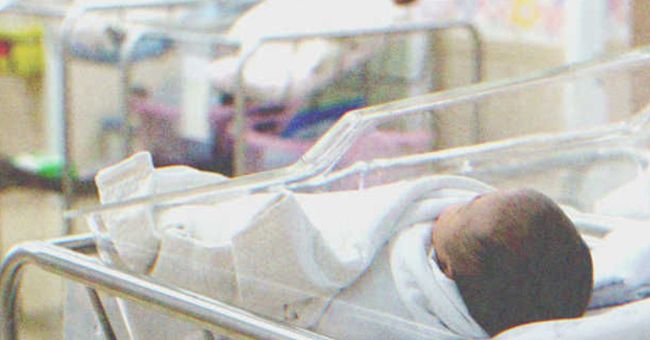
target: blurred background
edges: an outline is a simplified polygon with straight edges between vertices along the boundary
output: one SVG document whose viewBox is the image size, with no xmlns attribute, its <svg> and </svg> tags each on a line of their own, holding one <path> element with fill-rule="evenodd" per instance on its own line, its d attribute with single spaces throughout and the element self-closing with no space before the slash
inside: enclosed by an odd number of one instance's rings
<svg viewBox="0 0 650 340">
<path fill-rule="evenodd" d="M 265 0 L 128 1 L 0 0 L 0 237 L 3 254 L 15 243 L 89 231 L 85 226 L 63 223 L 62 210 L 97 204 L 93 180 L 95 172 L 139 150 L 151 151 L 155 165 L 182 164 L 233 176 L 286 166 L 297 160 L 330 125 L 349 110 L 478 82 L 508 79 L 558 66 L 622 52 L 650 42 L 650 3 L 642 0 L 467 0 L 361 1 Z M 607 119 L 598 115 L 602 102 L 579 100 L 580 96 L 598 94 L 599 88 L 586 86 L 578 94 L 566 92 L 561 103 L 523 96 L 486 103 L 481 112 L 499 112 L 480 123 L 469 121 L 469 111 L 436 121 L 434 147 L 439 149 L 493 140 L 556 126 L 575 127 Z M 62 338 L 63 282 L 52 276 L 30 268 L 23 277 L 20 300 L 20 333 L 24 339 Z M 529 106 L 524 115 L 513 107 Z"/>
</svg>

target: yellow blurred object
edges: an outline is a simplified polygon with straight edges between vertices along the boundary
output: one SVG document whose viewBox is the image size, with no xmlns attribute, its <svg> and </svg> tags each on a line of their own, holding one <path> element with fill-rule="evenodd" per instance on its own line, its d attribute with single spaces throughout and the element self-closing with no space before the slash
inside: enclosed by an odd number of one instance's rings
<svg viewBox="0 0 650 340">
<path fill-rule="evenodd" d="M 518 26 L 527 29 L 531 29 L 540 21 L 541 17 L 541 13 L 538 1 L 534 0 L 518 0 L 514 3 L 511 15 L 511 21 Z"/>
<path fill-rule="evenodd" d="M 36 77 L 42 74 L 44 67 L 43 28 L 33 26 L 13 31 L 0 31 L 0 76 L 16 76 L 28 78 Z"/>
</svg>

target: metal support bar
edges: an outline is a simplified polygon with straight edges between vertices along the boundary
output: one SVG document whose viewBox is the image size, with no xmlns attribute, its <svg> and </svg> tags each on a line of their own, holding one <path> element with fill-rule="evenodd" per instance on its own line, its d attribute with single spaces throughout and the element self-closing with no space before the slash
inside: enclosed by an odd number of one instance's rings
<svg viewBox="0 0 650 340">
<path fill-rule="evenodd" d="M 97 317 L 97 320 L 102 331 L 105 337 L 110 340 L 115 340 L 116 338 L 114 331 L 106 312 L 104 308 L 99 295 L 95 289 L 87 287 L 85 287 L 87 293 L 94 312 Z"/>
<path fill-rule="evenodd" d="M 82 238 L 76 238 L 69 241 L 65 239 L 53 242 L 35 241 L 16 246 L 5 256 L 0 273 L 0 339 L 13 340 L 17 337 L 17 319 L 15 313 L 18 284 L 20 275 L 25 267 L 30 264 L 65 278 L 118 297 L 128 299 L 194 323 L 202 327 L 212 329 L 224 335 L 235 337 L 248 336 L 256 338 L 291 339 L 328 339 L 318 334 L 265 319 L 248 312 L 191 292 L 151 281 L 147 278 L 119 271 L 108 267 L 91 258 L 60 246 L 66 245 L 84 249 L 90 248 L 93 241 L 92 236 L 86 235 Z"/>
</svg>

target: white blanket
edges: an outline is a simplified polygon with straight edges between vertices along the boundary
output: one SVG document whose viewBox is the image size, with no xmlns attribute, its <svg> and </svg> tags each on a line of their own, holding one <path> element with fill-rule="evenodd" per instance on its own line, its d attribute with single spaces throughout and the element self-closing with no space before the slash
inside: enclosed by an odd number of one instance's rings
<svg viewBox="0 0 650 340">
<path fill-rule="evenodd" d="M 493 339 L 504 340 L 508 339 L 515 340 L 544 340 L 551 339 L 574 340 L 630 339 L 650 339 L 650 333 L 650 300 L 646 299 L 618 307 L 606 313 L 574 319 L 564 319 L 533 323 L 519 326 L 506 331 L 498 335 Z"/>
<path fill-rule="evenodd" d="M 216 204 L 195 204 L 160 210 L 147 208 L 104 214 L 102 219 L 106 234 L 115 236 L 116 252 L 121 263 L 169 283 L 201 293 L 275 319 L 290 322 L 301 327 L 316 327 L 327 334 L 332 330 L 319 323 L 328 312 L 332 298 L 352 285 L 369 270 L 378 253 L 384 251 L 386 244 L 399 231 L 423 220 L 431 219 L 447 205 L 466 200 L 477 193 L 493 189 L 472 179 L 450 176 L 441 176 L 386 185 L 359 191 L 306 194 L 286 192 L 252 195 Z M 152 193 L 151 174 L 144 170 L 134 171 L 134 163 L 145 163 L 141 155 L 114 168 L 105 170 L 99 178 L 98 183 L 102 199 L 118 200 L 142 194 L 143 187 Z M 131 320 L 138 320 L 132 327 L 139 336 L 152 336 L 151 330 L 170 324 L 170 320 L 158 320 L 140 314 L 145 312 L 131 306 Z M 379 309 L 391 314 L 383 294 L 378 296 L 385 307 Z M 390 280 L 382 284 L 390 289 L 393 284 Z M 413 316 L 407 313 L 401 316 L 407 321 Z M 361 302 L 351 306 L 365 308 Z M 439 327 L 440 323 L 427 326 Z M 346 329 L 336 325 L 337 330 Z M 176 337 L 182 334 L 169 333 Z"/>
<path fill-rule="evenodd" d="M 605 215 L 622 216 L 632 218 L 644 218 L 646 219 L 650 217 L 650 171 L 642 171 L 638 176 L 621 186 L 616 188 L 594 203 L 594 212 Z"/>
<path fill-rule="evenodd" d="M 392 0 L 266 0 L 252 8 L 238 19 L 228 32 L 227 37 L 242 43 L 241 51 L 233 56 L 223 56 L 214 61 L 209 71 L 216 88 L 233 93 L 236 80 L 236 72 L 242 56 L 247 54 L 263 37 L 271 36 L 333 31 L 348 31 L 391 26 L 405 20 L 414 9 L 409 6 L 399 6 L 394 4 Z M 356 39 L 352 42 L 340 42 L 320 38 L 300 41 L 296 44 L 289 42 L 273 42 L 262 45 L 246 63 L 242 73 L 247 95 L 275 102 L 286 100 L 293 102 L 300 100 L 317 89 L 343 74 L 375 53 L 382 39 L 378 36 L 373 38 Z"/>
<path fill-rule="evenodd" d="M 616 228 L 604 238 L 602 242 L 592 250 L 592 254 L 594 265 L 594 291 L 589 308 L 607 307 L 641 299 L 650 296 L 650 269 L 647 264 L 650 259 L 650 220 L 640 221 L 625 220 L 617 223 Z"/>
</svg>

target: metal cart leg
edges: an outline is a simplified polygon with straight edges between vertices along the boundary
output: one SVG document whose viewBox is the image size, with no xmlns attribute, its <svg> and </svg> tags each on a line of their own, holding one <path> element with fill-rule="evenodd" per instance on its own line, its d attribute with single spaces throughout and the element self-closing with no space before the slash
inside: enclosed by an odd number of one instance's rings
<svg viewBox="0 0 650 340">
<path fill-rule="evenodd" d="M 35 265 L 44 270 L 118 297 L 136 301 L 146 306 L 169 313 L 175 316 L 195 323 L 202 327 L 213 329 L 218 333 L 228 336 L 239 337 L 290 339 L 328 339 L 318 334 L 265 319 L 253 314 L 209 298 L 152 281 L 147 278 L 123 272 L 107 267 L 94 259 L 74 251 L 88 250 L 94 248 L 94 238 L 90 235 L 84 235 L 47 242 L 43 241 L 30 242 L 14 247 L 4 259 L 0 272 L 0 338 L 7 340 L 17 339 L 17 320 L 14 313 L 20 273 L 29 264 Z"/>
</svg>

